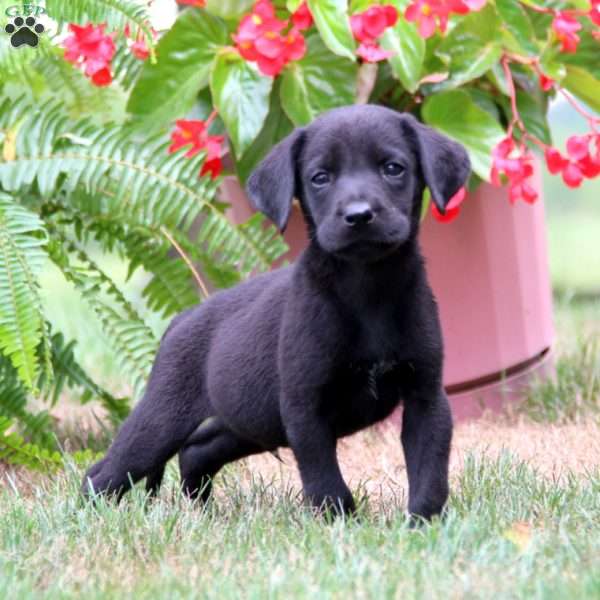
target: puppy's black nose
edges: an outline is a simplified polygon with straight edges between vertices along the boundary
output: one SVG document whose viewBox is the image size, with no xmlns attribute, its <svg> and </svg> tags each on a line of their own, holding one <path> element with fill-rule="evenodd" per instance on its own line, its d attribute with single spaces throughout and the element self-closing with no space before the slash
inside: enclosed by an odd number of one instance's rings
<svg viewBox="0 0 600 600">
<path fill-rule="evenodd" d="M 351 227 L 358 226 L 363 226 L 372 222 L 374 218 L 374 214 L 369 204 L 365 202 L 351 202 L 346 208 L 344 214 L 344 220 L 347 225 Z"/>
</svg>

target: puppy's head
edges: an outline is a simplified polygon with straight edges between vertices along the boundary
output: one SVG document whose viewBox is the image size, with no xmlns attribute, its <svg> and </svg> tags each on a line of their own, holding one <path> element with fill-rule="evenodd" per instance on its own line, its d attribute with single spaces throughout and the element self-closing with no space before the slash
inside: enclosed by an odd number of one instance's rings
<svg viewBox="0 0 600 600">
<path fill-rule="evenodd" d="M 442 213 L 451 197 L 465 184 L 470 172 L 469 160 L 464 147 L 420 123 L 411 116 L 373 105 L 358 105 L 333 110 L 319 117 L 307 127 L 297 129 L 275 146 L 248 179 L 247 190 L 252 202 L 282 230 L 286 227 L 294 196 L 300 200 L 312 238 L 325 251 L 350 260 L 373 261 L 388 255 L 414 236 L 418 229 L 423 186 L 429 187 L 433 201 Z"/>
</svg>

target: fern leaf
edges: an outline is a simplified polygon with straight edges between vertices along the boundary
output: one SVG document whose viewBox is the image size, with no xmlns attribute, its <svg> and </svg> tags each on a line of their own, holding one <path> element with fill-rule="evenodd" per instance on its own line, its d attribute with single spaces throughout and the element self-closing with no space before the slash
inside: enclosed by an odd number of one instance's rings
<svg viewBox="0 0 600 600">
<path fill-rule="evenodd" d="M 74 350 L 76 344 L 75 340 L 66 342 L 62 333 L 58 332 L 51 336 L 51 353 L 54 376 L 50 386 L 45 386 L 44 376 L 43 374 L 38 384 L 40 388 L 47 387 L 46 399 L 51 401 L 52 405 L 56 404 L 61 393 L 67 387 L 73 390 L 78 389 L 82 391 L 81 403 L 85 403 L 93 399 L 99 400 L 108 412 L 113 422 L 120 423 L 129 413 L 129 402 L 127 398 L 116 398 L 96 383 L 93 379 L 77 361 L 75 357 Z"/>
<path fill-rule="evenodd" d="M 158 346 L 158 340 L 151 329 L 145 322 L 115 284 L 94 262 L 83 250 L 77 247 L 58 231 L 53 231 L 54 236 L 62 240 L 62 246 L 68 249 L 69 255 L 78 257 L 78 265 L 73 265 L 71 259 L 51 248 L 50 257 L 61 270 L 66 278 L 74 284 L 76 288 L 96 313 L 101 322 L 111 344 L 121 358 L 125 374 L 130 378 L 136 396 L 140 394 L 149 374 Z"/>
<path fill-rule="evenodd" d="M 285 244 L 273 227 L 265 228 L 263 218 L 257 215 L 241 226 L 234 226 L 228 219 L 221 204 L 214 201 L 216 183 L 206 177 L 197 178 L 204 158 L 202 154 L 190 159 L 181 153 L 167 154 L 168 143 L 160 136 L 143 139 L 126 129 L 106 126 L 101 128 L 84 121 L 73 124 L 68 121 L 58 103 L 49 102 L 28 115 L 26 103 L 20 102 L 20 112 L 6 106 L 13 119 L 26 114 L 17 134 L 16 155 L 14 160 L 0 164 L 0 183 L 6 190 L 19 191 L 32 185 L 35 179 L 42 195 L 46 197 L 53 195 L 62 179 L 68 193 L 82 186 L 92 197 L 107 191 L 112 195 L 105 200 L 104 209 L 131 224 L 154 228 L 165 226 L 170 230 L 188 231 L 192 223 L 200 217 L 203 222 L 197 241 L 212 260 L 240 270 L 243 275 L 270 267 L 274 259 L 286 250 Z M 0 127 L 5 119 L 0 106 Z M 45 122 L 52 122 L 54 127 L 47 127 Z"/>
<path fill-rule="evenodd" d="M 63 465 L 63 461 L 61 456 L 57 451 L 53 451 L 25 441 L 22 436 L 10 429 L 13 427 L 13 422 L 10 418 L 0 415 L 0 459 L 9 463 L 24 466 L 28 468 L 46 473 L 54 471 Z"/>
<path fill-rule="evenodd" d="M 43 249 L 47 240 L 47 234 L 40 219 L 36 215 L 17 204 L 8 196 L 0 193 L 0 351 L 10 358 L 22 381 L 28 388 L 33 390 L 40 370 L 40 366 L 36 350 L 37 346 L 45 340 L 44 366 L 48 368 L 49 362 L 47 349 L 49 345 L 36 276 L 43 265 L 46 255 Z"/>
<path fill-rule="evenodd" d="M 7 358 L 0 356 L 0 380 L 2 384 L 0 388 L 0 415 L 16 421 L 21 432 L 30 442 L 34 442 L 48 449 L 56 449 L 55 439 L 51 432 L 52 422 L 48 413 L 44 411 L 33 414 L 27 408 L 28 398 L 27 391 L 20 380 L 15 369 Z"/>
</svg>

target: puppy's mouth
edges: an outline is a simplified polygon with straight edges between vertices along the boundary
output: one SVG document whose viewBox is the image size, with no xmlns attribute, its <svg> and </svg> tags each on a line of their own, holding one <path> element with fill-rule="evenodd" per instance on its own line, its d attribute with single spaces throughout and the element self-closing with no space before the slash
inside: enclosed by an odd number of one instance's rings
<svg viewBox="0 0 600 600">
<path fill-rule="evenodd" d="M 401 243 L 378 240 L 363 239 L 352 241 L 338 247 L 334 250 L 334 254 L 344 258 L 369 261 L 377 260 L 385 257 L 391 254 L 400 247 Z"/>
</svg>

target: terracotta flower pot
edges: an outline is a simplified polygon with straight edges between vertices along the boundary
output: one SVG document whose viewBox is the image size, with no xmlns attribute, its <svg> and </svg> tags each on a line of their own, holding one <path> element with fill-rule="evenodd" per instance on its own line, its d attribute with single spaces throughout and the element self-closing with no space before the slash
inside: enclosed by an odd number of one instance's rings
<svg viewBox="0 0 600 600">
<path fill-rule="evenodd" d="M 520 203 L 515 206 L 509 204 L 506 190 L 484 184 L 464 201 L 460 215 L 452 223 L 442 224 L 428 216 L 423 223 L 420 238 L 430 282 L 438 301 L 445 344 L 444 380 L 456 418 L 477 417 L 486 408 L 499 409 L 506 400 L 517 398 L 534 375 L 543 374 L 552 367 L 550 351 L 553 340 L 552 305 L 547 256 L 543 203 L 541 199 L 532 206 Z M 222 188 L 223 199 L 231 204 L 230 215 L 235 222 L 244 222 L 252 213 L 252 209 L 236 178 L 229 177 L 224 180 Z M 295 206 L 285 236 L 290 249 L 286 258 L 293 260 L 306 245 L 306 232 L 299 207 Z M 537 190 L 541 190 L 541 177 L 536 173 Z"/>
</svg>

